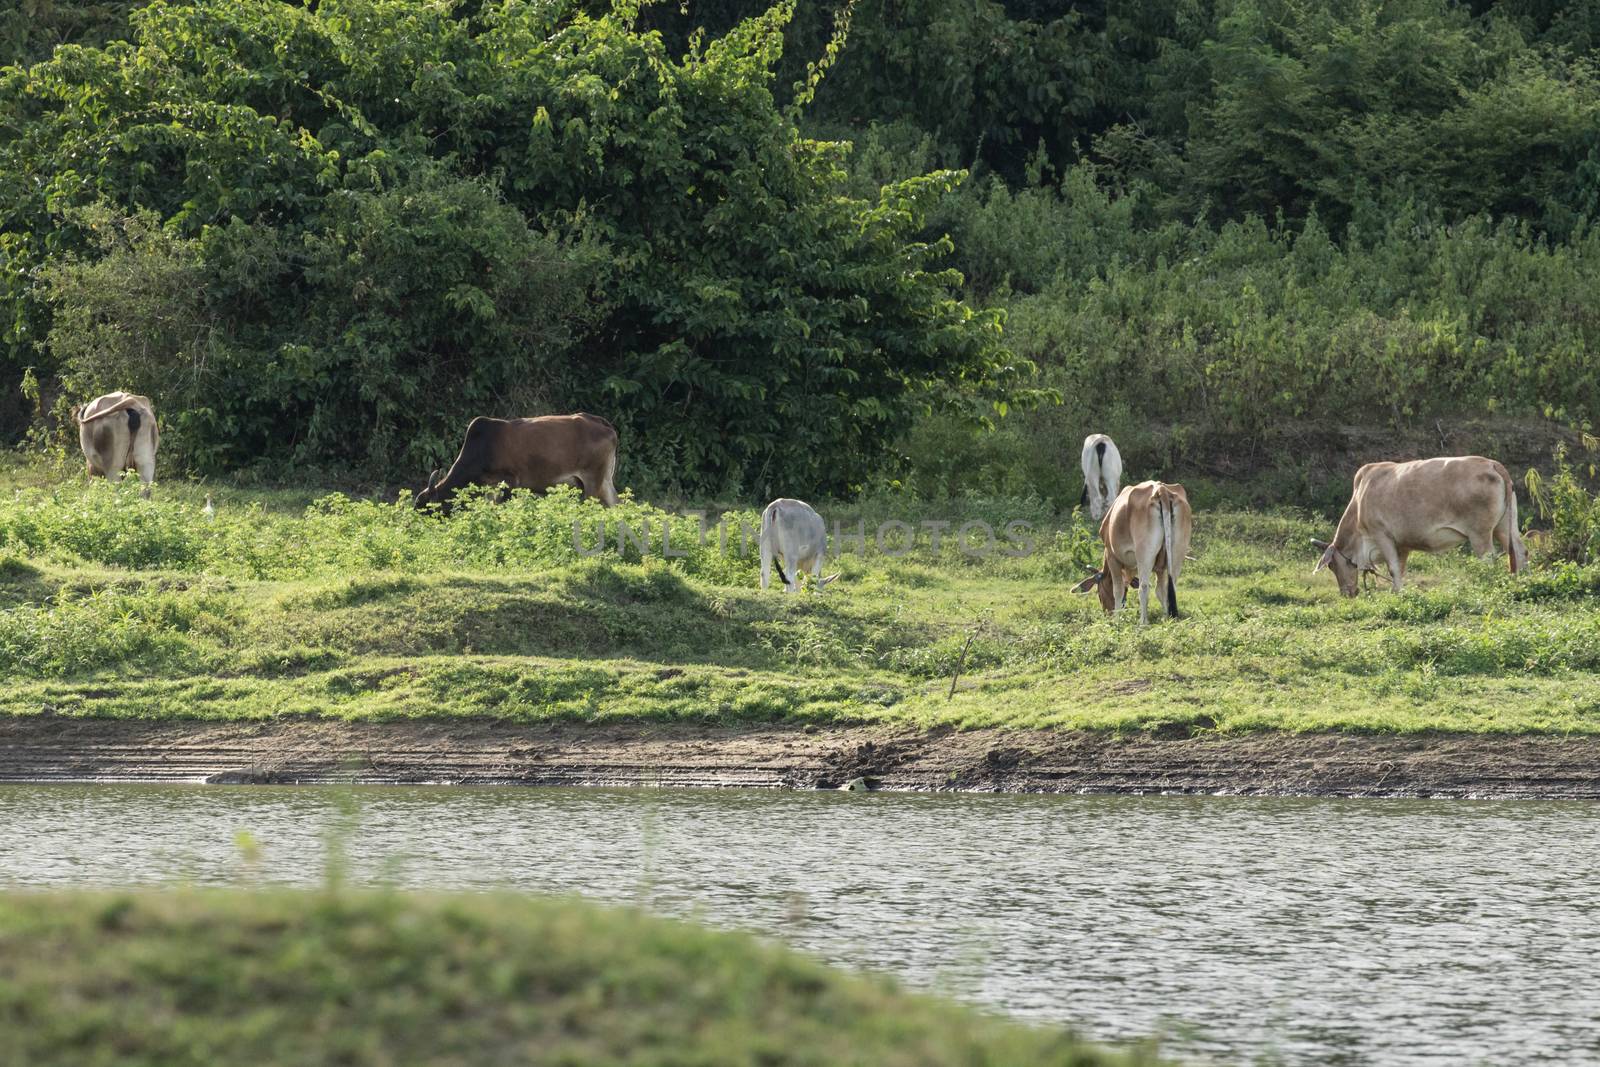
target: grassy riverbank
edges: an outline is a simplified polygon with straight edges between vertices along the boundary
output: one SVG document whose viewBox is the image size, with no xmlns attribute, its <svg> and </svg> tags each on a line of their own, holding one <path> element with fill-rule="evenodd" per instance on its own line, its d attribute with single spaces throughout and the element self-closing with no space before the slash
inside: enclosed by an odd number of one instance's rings
<svg viewBox="0 0 1600 1067">
<path fill-rule="evenodd" d="M 434 896 L 218 891 L 125 895 L 49 894 L 0 896 L 0 1032 L 7 1034 L 7 1061 L 37 1065 L 344 1064 L 577 1063 L 598 1065 L 746 1063 L 920 1065 L 1151 1063 L 1154 1059 L 1097 1051 L 1059 1032 L 1019 1027 L 934 998 L 905 995 L 885 981 L 848 976 L 749 938 L 589 905 L 507 896 Z"/>
<path fill-rule="evenodd" d="M 754 510 L 727 514 L 729 550 L 697 542 L 696 522 L 632 502 L 606 514 L 608 550 L 589 559 L 602 511 L 567 494 L 467 509 L 444 522 L 396 505 L 295 493 L 213 489 L 215 518 L 202 514 L 203 487 L 166 483 L 148 503 L 133 492 L 15 467 L 0 502 L 0 703 L 0 713 L 205 719 L 489 717 L 514 721 L 894 722 L 970 726 L 1600 733 L 1600 582 L 1591 568 L 1509 577 L 1500 564 L 1460 556 L 1414 557 L 1410 589 L 1400 597 L 1381 591 L 1343 602 L 1327 574 L 1312 576 L 1309 537 L 1328 533 L 1329 521 L 1300 514 L 1218 510 L 1197 485 L 1195 551 L 1179 589 L 1185 618 L 1140 630 L 1132 617 L 1108 621 L 1093 600 L 1067 591 L 1096 553 L 1087 522 L 1053 522 L 1038 500 L 970 500 L 943 506 L 890 498 L 833 513 L 848 531 L 863 521 L 868 549 L 836 560 L 842 577 L 820 597 L 758 590 L 754 552 L 737 555 L 737 522 L 756 523 Z M 1034 525 L 1030 553 L 1008 557 L 1003 532 L 988 555 L 964 555 L 950 533 L 974 519 L 1000 530 L 1013 519 Z M 887 519 L 952 522 L 937 555 L 924 535 L 909 556 L 878 551 L 873 532 Z M 651 530 L 652 552 L 616 551 L 616 520 Z M 660 558 L 661 523 L 672 523 L 674 559 Z"/>
</svg>

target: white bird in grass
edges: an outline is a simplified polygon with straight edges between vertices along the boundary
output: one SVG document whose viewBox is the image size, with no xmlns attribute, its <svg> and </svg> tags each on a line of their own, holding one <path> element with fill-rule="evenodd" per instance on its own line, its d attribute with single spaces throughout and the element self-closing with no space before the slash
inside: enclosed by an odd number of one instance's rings
<svg viewBox="0 0 1600 1067">
<path fill-rule="evenodd" d="M 209 493 L 206 497 L 205 504 L 202 510 L 208 520 L 214 520 L 216 514 L 211 495 Z"/>
</svg>

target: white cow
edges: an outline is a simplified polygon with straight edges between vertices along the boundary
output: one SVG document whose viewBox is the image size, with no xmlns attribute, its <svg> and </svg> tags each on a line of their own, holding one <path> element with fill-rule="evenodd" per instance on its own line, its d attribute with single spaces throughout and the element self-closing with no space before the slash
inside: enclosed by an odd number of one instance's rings
<svg viewBox="0 0 1600 1067">
<path fill-rule="evenodd" d="M 807 571 L 812 575 L 813 587 L 818 591 L 837 578 L 837 573 L 822 578 L 821 572 L 827 548 L 826 528 L 822 517 L 805 502 L 790 498 L 780 498 L 770 503 L 763 512 L 759 545 L 761 564 L 761 589 L 769 588 L 771 567 L 776 566 L 779 578 L 790 592 L 798 592 L 800 588 L 800 574 Z"/>
<path fill-rule="evenodd" d="M 1084 495 L 1088 504 L 1091 519 L 1097 522 L 1101 520 L 1110 504 L 1118 496 L 1122 465 L 1120 454 L 1113 441 L 1106 435 L 1096 433 L 1084 438 L 1081 462 L 1085 485 Z"/>
<path fill-rule="evenodd" d="M 120 481 L 128 467 L 137 468 L 142 484 L 141 496 L 148 498 L 155 472 L 155 460 L 159 436 L 153 405 L 147 397 L 123 392 L 114 392 L 99 397 L 72 410 L 79 427 L 80 442 L 90 476 L 103 476 L 114 482 Z"/>
</svg>

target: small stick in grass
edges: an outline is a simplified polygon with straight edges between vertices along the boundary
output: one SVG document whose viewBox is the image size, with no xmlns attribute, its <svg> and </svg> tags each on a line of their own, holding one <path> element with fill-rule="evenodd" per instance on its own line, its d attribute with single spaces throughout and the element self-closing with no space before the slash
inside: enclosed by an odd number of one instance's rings
<svg viewBox="0 0 1600 1067">
<path fill-rule="evenodd" d="M 968 636 L 959 655 L 947 696 L 947 702 L 952 699 L 956 688 L 957 682 L 964 666 L 966 656 L 971 644 L 978 633 L 978 629 L 974 629 Z"/>
</svg>

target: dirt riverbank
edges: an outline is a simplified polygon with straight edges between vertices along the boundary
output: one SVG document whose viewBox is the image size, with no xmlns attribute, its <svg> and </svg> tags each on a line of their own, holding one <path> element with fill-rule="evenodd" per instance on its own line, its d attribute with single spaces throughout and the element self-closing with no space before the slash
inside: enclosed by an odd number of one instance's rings
<svg viewBox="0 0 1600 1067">
<path fill-rule="evenodd" d="M 1171 738 L 1063 731 L 933 730 L 864 725 L 807 731 L 790 727 L 722 727 L 680 724 L 516 724 L 487 721 L 356 723 L 306 720 L 266 723 L 141 722 L 50 717 L 0 719 L 0 780 L 316 783 L 341 782 L 706 787 L 835 788 L 860 776 L 874 789 L 918 791 L 949 790 L 1060 793 L 1212 793 L 1262 795 L 1600 798 L 1600 739 L 1466 735 L 1393 736 L 1260 734 Z"/>
</svg>

